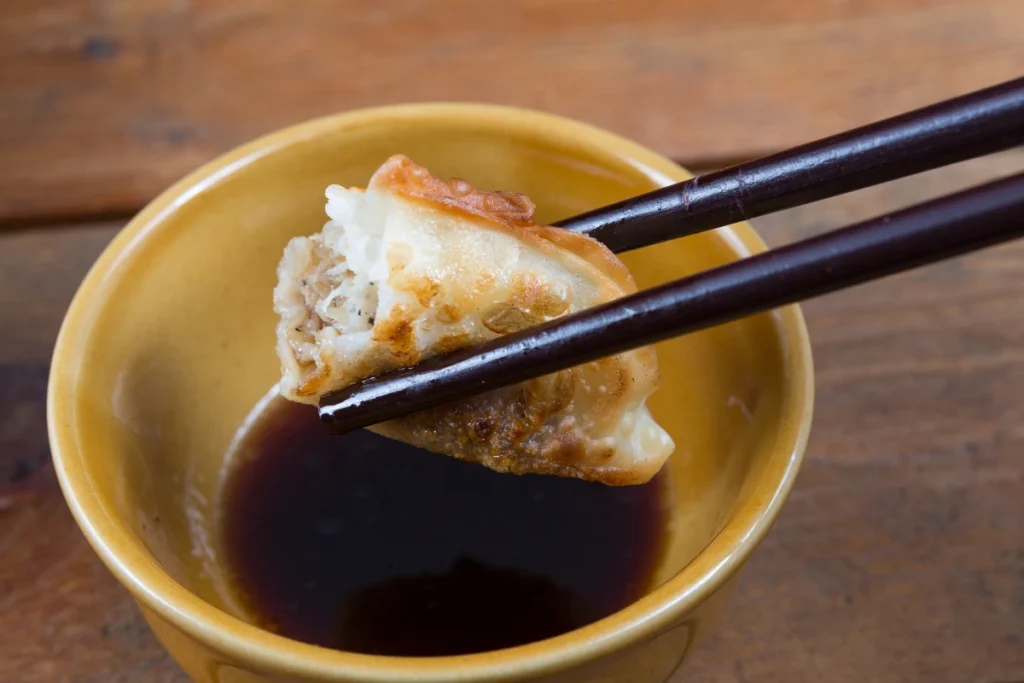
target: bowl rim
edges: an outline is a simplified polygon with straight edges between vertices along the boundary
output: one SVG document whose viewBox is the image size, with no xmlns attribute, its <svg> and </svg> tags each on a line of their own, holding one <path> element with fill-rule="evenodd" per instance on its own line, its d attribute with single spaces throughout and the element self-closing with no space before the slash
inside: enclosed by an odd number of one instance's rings
<svg viewBox="0 0 1024 683">
<path fill-rule="evenodd" d="M 772 314 L 788 368 L 776 451 L 761 474 L 771 492 L 742 501 L 724 527 L 687 566 L 651 593 L 612 615 L 566 634 L 516 647 L 476 654 L 428 658 L 380 656 L 343 652 L 306 644 L 264 631 L 208 603 L 181 586 L 157 564 L 141 542 L 107 512 L 90 485 L 74 426 L 74 379 L 75 347 L 90 333 L 92 316 L 103 307 L 103 297 L 96 297 L 110 272 L 130 256 L 171 212 L 242 167 L 280 149 L 324 134 L 394 121 L 453 120 L 509 135 L 542 136 L 613 154 L 664 184 L 692 177 L 683 167 L 630 140 L 582 122 L 551 114 L 507 106 L 453 102 L 437 102 L 365 108 L 317 118 L 265 135 L 219 156 L 178 181 L 142 209 L 114 238 L 91 268 L 73 298 L 59 332 L 53 356 L 47 394 L 47 423 L 54 467 L 68 505 L 91 546 L 114 575 L 144 607 L 202 643 L 241 662 L 284 674 L 329 680 L 374 683 L 481 681 L 494 682 L 548 674 L 572 667 L 654 637 L 706 600 L 740 569 L 776 519 L 794 483 L 809 436 L 813 406 L 813 364 L 806 325 L 798 305 L 778 309 Z M 739 258 L 765 250 L 765 244 L 750 226 L 741 222 L 717 231 Z"/>
</svg>

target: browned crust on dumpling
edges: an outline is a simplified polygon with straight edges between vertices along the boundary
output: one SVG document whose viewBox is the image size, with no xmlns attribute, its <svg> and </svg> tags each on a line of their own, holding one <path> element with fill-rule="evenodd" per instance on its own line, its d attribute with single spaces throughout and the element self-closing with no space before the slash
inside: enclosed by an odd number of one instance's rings
<svg viewBox="0 0 1024 683">
<path fill-rule="evenodd" d="M 578 368 L 568 370 L 466 400 L 437 407 L 370 427 L 372 431 L 463 460 L 480 464 L 499 472 L 515 474 L 540 474 L 582 479 L 617 486 L 646 483 L 656 471 L 656 467 L 643 467 L 633 463 L 627 468 L 603 464 L 614 458 L 615 446 L 599 444 L 580 432 L 571 418 L 559 423 L 558 417 L 572 402 L 576 387 Z"/>
<path fill-rule="evenodd" d="M 483 220 L 482 224 L 487 227 L 500 229 L 528 243 L 546 253 L 552 253 L 551 245 L 574 254 L 591 264 L 628 294 L 636 292 L 637 288 L 631 273 L 614 254 L 600 242 L 581 234 L 551 226 L 537 226 L 534 221 L 535 206 L 529 198 L 519 193 L 477 190 L 467 181 L 456 178 L 444 179 L 436 177 L 404 155 L 396 154 L 389 158 L 371 178 L 370 184 L 412 200 L 416 200 L 442 210 L 456 211 L 465 215 Z"/>
<path fill-rule="evenodd" d="M 545 241 L 549 242 L 559 248 L 572 252 L 592 265 L 621 288 L 625 294 L 636 293 L 637 287 L 634 278 L 628 269 L 615 254 L 602 243 L 594 239 L 581 234 L 560 228 L 548 226 L 538 226 L 532 229 Z"/>
<path fill-rule="evenodd" d="M 509 227 L 533 226 L 535 206 L 529 198 L 519 193 L 510 192 L 477 190 L 467 181 L 456 178 L 443 179 L 434 176 L 425 168 L 420 166 L 404 155 L 392 155 L 371 178 L 370 184 L 383 187 L 412 199 L 417 199 Z"/>
<path fill-rule="evenodd" d="M 371 337 L 374 342 L 384 345 L 391 354 L 397 364 L 402 365 L 411 365 L 420 360 L 415 338 L 414 317 L 401 306 L 397 306 L 391 316 L 378 322 L 372 329 Z"/>
<path fill-rule="evenodd" d="M 293 390 L 296 395 L 304 397 L 317 398 L 320 394 L 323 386 L 333 374 L 333 368 L 329 358 L 321 351 L 319 355 L 321 363 L 317 364 L 309 363 L 313 368 L 312 372 L 305 375 Z"/>
</svg>

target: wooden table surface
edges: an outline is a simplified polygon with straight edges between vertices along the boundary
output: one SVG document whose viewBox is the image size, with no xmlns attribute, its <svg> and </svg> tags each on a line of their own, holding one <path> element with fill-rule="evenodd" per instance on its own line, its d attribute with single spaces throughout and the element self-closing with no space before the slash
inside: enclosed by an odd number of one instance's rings
<svg viewBox="0 0 1024 683">
<path fill-rule="evenodd" d="M 127 217 L 179 175 L 237 143 L 285 124 L 341 109 L 407 100 L 480 100 L 543 108 L 606 126 L 699 168 L 747 158 L 1018 75 L 1024 65 L 1024 3 L 1019 0 L 695 0 L 519 0 L 497 3 L 456 0 L 433 4 L 413 0 L 287 3 L 282 0 L 5 0 L 0 7 L 0 653 L 0 681 L 182 683 L 186 678 L 155 642 L 132 603 L 87 547 L 64 504 L 51 467 L 45 432 L 45 385 L 54 337 L 66 306 L 89 265 Z M 817 416 L 806 463 L 780 521 L 751 561 L 732 610 L 678 680 L 727 682 L 854 681 L 1024 682 L 1024 247 L 1021 242 L 810 302 L 806 308 L 817 364 Z M 1010 152 L 755 221 L 769 243 L 779 244 L 1024 168 L 1024 150 Z"/>
</svg>

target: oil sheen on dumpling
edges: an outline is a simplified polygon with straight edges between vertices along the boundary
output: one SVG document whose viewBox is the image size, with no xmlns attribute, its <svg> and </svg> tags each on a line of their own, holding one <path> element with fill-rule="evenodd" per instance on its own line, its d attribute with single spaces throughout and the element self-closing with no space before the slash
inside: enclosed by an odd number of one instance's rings
<svg viewBox="0 0 1024 683">
<path fill-rule="evenodd" d="M 403 156 L 392 156 L 373 176 L 366 190 L 331 186 L 326 190 L 328 222 L 320 234 L 290 240 L 280 264 L 273 305 L 280 316 L 277 349 L 282 365 L 281 393 L 289 399 L 314 405 L 322 395 L 370 376 L 414 364 L 425 358 L 484 341 L 632 293 L 637 287 L 625 266 L 601 244 L 580 234 L 533 224 L 533 202 L 520 194 L 477 191 L 463 180 L 441 180 Z M 644 403 L 659 383 L 655 349 L 645 347 L 468 399 L 375 425 L 370 430 L 436 452 L 485 465 L 500 472 L 552 474 L 618 485 L 645 483 L 659 470 L 675 447 L 670 437 L 653 419 Z"/>
</svg>

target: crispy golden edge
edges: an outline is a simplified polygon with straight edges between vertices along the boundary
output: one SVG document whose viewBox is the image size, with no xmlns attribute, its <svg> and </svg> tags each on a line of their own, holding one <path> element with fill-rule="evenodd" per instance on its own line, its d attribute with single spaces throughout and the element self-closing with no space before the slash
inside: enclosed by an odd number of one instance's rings
<svg viewBox="0 0 1024 683">
<path fill-rule="evenodd" d="M 535 206 L 529 198 L 519 193 L 476 190 L 470 183 L 457 178 L 445 179 L 436 177 L 404 155 L 392 155 L 371 178 L 370 185 L 441 210 L 455 211 L 474 218 L 483 219 L 482 226 L 499 230 L 528 243 L 547 255 L 557 256 L 560 251 L 568 251 L 590 264 L 627 294 L 634 293 L 637 289 L 634 279 L 624 264 L 605 246 L 592 238 L 556 227 L 536 225 L 534 221 Z"/>
</svg>

